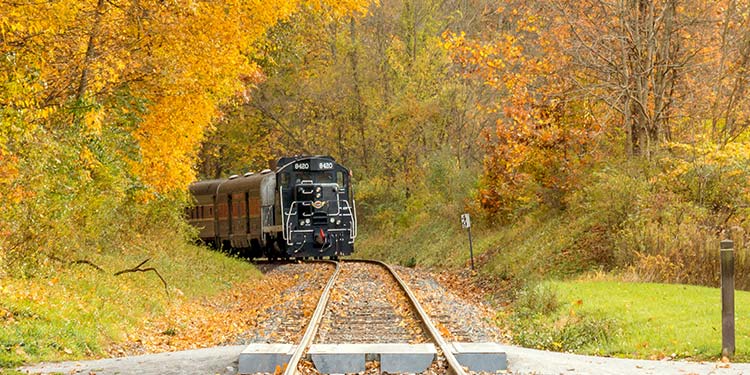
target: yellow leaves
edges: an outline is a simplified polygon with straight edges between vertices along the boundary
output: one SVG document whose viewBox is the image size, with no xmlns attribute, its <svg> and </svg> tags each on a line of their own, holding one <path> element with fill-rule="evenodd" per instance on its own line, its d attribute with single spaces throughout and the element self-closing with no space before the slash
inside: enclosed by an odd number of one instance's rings
<svg viewBox="0 0 750 375">
<path fill-rule="evenodd" d="M 221 2 L 193 2 L 178 5 L 189 7 L 190 11 L 176 16 L 172 14 L 159 14 L 168 21 L 153 26 L 164 41 L 151 58 L 160 71 L 155 72 L 153 86 L 145 87 L 148 99 L 153 101 L 148 114 L 136 133 L 143 159 L 135 167 L 136 172 L 148 186 L 161 193 L 183 188 L 194 178 L 192 167 L 198 145 L 217 114 L 217 107 L 237 94 L 243 100 L 249 100 L 248 89 L 263 79 L 262 73 L 246 56 L 250 46 L 263 36 L 267 28 L 290 15 L 300 4 L 295 1 L 250 1 L 229 0 Z M 368 2 L 357 0 L 326 3 L 334 13 L 366 10 Z"/>
<path fill-rule="evenodd" d="M 101 132 L 103 115 L 103 110 L 94 110 L 87 112 L 84 116 L 84 124 L 87 130 L 95 134 L 99 134 Z"/>
<path fill-rule="evenodd" d="M 335 19 L 339 19 L 346 16 L 355 16 L 362 17 L 367 14 L 370 4 L 379 5 L 377 0 L 373 1 L 351 0 L 302 0 L 300 4 L 311 8 L 316 11 L 319 11 L 324 8 L 330 16 Z"/>
<path fill-rule="evenodd" d="M 52 2 L 0 2 L 0 54 L 6 57 L 0 64 L 1 106 L 11 112 L 20 128 L 32 129 L 60 119 L 55 113 L 69 108 L 67 101 L 78 98 L 88 103 L 107 103 L 101 108 L 87 112 L 81 118 L 85 135 L 99 136 L 112 118 L 111 103 L 118 101 L 123 91 L 131 98 L 147 105 L 147 116 L 124 108 L 129 120 L 138 124 L 134 135 L 140 155 L 133 155 L 129 165 L 150 191 L 138 193 L 137 200 L 148 201 L 152 195 L 182 189 L 193 179 L 196 150 L 205 132 L 216 118 L 217 108 L 236 97 L 248 102 L 252 87 L 264 79 L 262 72 L 252 61 L 256 43 L 263 38 L 268 29 L 304 6 L 317 6 L 340 18 L 351 13 L 365 14 L 371 2 L 360 0 L 331 1 L 317 0 L 244 0 L 143 2 L 131 7 L 108 1 L 99 9 L 96 1 L 60 0 Z M 0 185 L 13 180 L 18 173 L 15 166 L 0 154 Z M 81 98 L 77 89 L 84 71 L 88 73 Z M 80 157 L 86 166 L 95 160 L 85 154 Z M 86 58 L 90 47 L 93 54 Z"/>
<path fill-rule="evenodd" d="M 210 122 L 214 115 L 215 105 L 213 101 L 204 95 L 194 94 L 187 94 L 179 96 L 172 96 L 163 98 L 153 106 L 138 129 L 135 135 L 141 147 L 142 160 L 134 166 L 136 172 L 146 184 L 154 188 L 156 192 L 164 193 L 186 186 L 194 178 L 191 166 L 198 145 L 202 138 L 203 130 Z"/>
</svg>

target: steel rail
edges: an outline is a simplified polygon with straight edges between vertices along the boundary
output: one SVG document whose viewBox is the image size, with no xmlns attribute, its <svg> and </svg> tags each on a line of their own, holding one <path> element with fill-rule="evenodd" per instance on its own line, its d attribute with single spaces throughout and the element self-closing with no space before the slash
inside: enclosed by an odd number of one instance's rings
<svg viewBox="0 0 750 375">
<path fill-rule="evenodd" d="M 298 365 L 307 348 L 311 343 L 317 333 L 318 328 L 329 299 L 331 291 L 341 268 L 340 262 L 325 260 L 315 261 L 334 264 L 336 268 L 325 287 L 319 299 L 318 304 L 311 318 L 304 335 L 288 363 L 283 375 L 294 375 L 297 371 Z"/>
<path fill-rule="evenodd" d="M 383 262 L 375 260 L 363 260 L 347 259 L 346 262 L 360 262 L 376 264 L 386 268 L 397 281 L 400 285 L 402 289 L 407 295 L 412 305 L 419 315 L 423 323 L 434 340 L 441 349 L 450 369 L 456 375 L 468 375 L 453 354 L 451 348 L 442 336 L 418 301 L 416 297 L 400 276 L 395 271 L 391 266 Z"/>
</svg>

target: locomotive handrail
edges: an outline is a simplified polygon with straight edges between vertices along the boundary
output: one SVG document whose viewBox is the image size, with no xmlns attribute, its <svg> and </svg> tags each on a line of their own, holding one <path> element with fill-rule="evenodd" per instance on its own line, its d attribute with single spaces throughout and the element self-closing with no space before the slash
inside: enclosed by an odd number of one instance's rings
<svg viewBox="0 0 750 375">
<path fill-rule="evenodd" d="M 286 226 L 284 218 L 284 206 L 283 199 L 282 186 L 279 186 L 279 190 L 280 206 L 279 208 L 281 212 L 282 228 L 284 228 L 284 231 L 282 231 L 282 236 L 285 241 L 287 241 L 286 230 Z"/>
<path fill-rule="evenodd" d="M 356 210 L 356 206 L 353 207 L 348 204 L 350 203 L 346 200 L 340 200 L 345 203 L 346 207 L 346 208 L 349 212 L 351 217 L 352 217 L 352 227 L 350 233 L 350 239 L 354 240 L 355 238 L 356 240 L 357 232 Z M 356 203 L 353 199 L 352 202 L 356 205 Z M 341 214 L 343 215 L 341 216 L 347 216 L 345 215 Z"/>
<path fill-rule="evenodd" d="M 284 228 L 285 232 L 285 236 L 284 239 L 286 240 L 288 245 L 291 245 L 291 232 L 292 234 L 290 218 L 293 213 L 293 209 L 297 204 L 298 201 L 293 201 L 291 205 L 290 206 L 288 213 L 286 214 L 287 216 L 286 224 Z M 287 234 L 286 232 L 288 229 L 289 233 Z M 282 208 L 282 213 L 283 211 L 283 206 Z"/>
<path fill-rule="evenodd" d="M 355 240 L 357 236 L 358 232 L 357 220 L 356 209 L 356 201 L 352 198 L 353 208 L 353 212 L 351 212 L 353 220 L 353 233 L 352 240 Z"/>
<path fill-rule="evenodd" d="M 287 241 L 287 244 L 291 245 L 291 236 L 293 231 L 291 228 L 291 223 L 290 219 L 292 215 L 296 215 L 296 211 L 293 210 L 298 204 L 305 205 L 306 201 L 292 201 L 288 212 L 283 212 L 283 197 L 281 202 L 282 206 L 282 225 L 284 229 L 282 233 L 283 239 Z M 350 239 L 354 240 L 357 236 L 356 202 L 353 199 L 354 206 L 350 206 L 349 201 L 345 200 L 337 200 L 337 212 L 334 216 L 346 216 L 348 215 L 340 214 L 341 206 L 338 202 L 344 202 L 346 209 L 351 213 L 347 216 L 352 217 L 352 228 L 348 229 L 350 232 Z M 303 211 L 303 216 L 313 216 L 310 214 L 305 214 Z M 286 220 L 284 220 L 284 216 L 286 216 Z M 330 203 L 330 200 L 326 201 Z"/>
</svg>

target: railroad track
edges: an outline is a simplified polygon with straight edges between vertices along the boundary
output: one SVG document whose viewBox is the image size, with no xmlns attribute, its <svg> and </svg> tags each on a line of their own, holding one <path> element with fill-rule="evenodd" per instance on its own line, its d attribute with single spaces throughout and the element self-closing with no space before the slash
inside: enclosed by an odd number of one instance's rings
<svg viewBox="0 0 750 375">
<path fill-rule="evenodd" d="M 433 342 L 438 350 L 437 363 L 439 367 L 446 365 L 449 373 L 460 375 L 467 374 L 452 353 L 451 349 L 407 285 L 389 265 L 378 261 L 364 260 L 347 260 L 342 262 L 328 261 L 336 266 L 320 297 L 319 301 L 302 338 L 298 344 L 285 370 L 284 375 L 296 375 L 301 361 L 313 343 L 339 343 L 343 342 L 382 343 L 384 338 L 390 342 L 415 343 Z M 400 293 L 389 293 L 393 288 L 400 289 Z M 344 279 L 341 287 L 337 287 L 337 281 Z M 402 308 L 405 301 L 409 308 Z M 377 332 L 377 336 L 366 333 Z M 333 294 L 336 300 L 330 300 Z"/>
</svg>

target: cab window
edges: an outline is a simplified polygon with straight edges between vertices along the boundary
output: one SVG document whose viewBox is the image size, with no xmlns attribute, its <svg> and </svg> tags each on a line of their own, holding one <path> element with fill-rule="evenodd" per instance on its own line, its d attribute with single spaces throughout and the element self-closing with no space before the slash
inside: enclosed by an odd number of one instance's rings
<svg viewBox="0 0 750 375">
<path fill-rule="evenodd" d="M 338 184 L 339 188 L 345 188 L 344 183 L 344 178 L 343 173 L 342 171 L 338 171 L 336 174 L 336 183 Z"/>
</svg>

